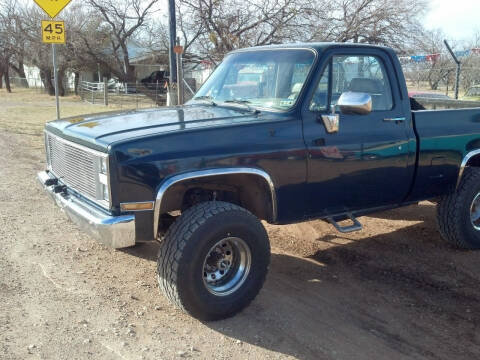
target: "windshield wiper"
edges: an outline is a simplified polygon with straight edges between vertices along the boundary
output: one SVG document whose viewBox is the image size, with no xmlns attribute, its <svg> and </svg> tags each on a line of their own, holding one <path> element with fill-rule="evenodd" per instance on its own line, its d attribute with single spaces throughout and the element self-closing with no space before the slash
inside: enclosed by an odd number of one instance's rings
<svg viewBox="0 0 480 360">
<path fill-rule="evenodd" d="M 242 99 L 230 99 L 232 100 L 227 100 L 223 102 L 226 103 L 231 103 L 243 105 L 250 111 L 254 113 L 260 113 L 260 110 L 252 108 L 249 104 L 251 103 L 251 101 Z"/>
<path fill-rule="evenodd" d="M 211 96 L 198 96 L 191 99 L 194 100 L 205 101 L 209 103 L 213 106 L 217 106 L 217 103 L 214 102 Z"/>
</svg>

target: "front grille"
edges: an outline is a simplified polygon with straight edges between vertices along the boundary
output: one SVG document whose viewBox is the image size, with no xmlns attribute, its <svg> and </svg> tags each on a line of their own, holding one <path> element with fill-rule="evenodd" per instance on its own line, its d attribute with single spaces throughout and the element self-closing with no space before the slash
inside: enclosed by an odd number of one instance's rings
<svg viewBox="0 0 480 360">
<path fill-rule="evenodd" d="M 99 184 L 98 180 L 100 163 L 100 157 L 106 155 L 70 142 L 46 132 L 46 144 L 49 169 L 63 184 L 90 199 L 103 205 L 104 201 L 100 200 Z"/>
</svg>

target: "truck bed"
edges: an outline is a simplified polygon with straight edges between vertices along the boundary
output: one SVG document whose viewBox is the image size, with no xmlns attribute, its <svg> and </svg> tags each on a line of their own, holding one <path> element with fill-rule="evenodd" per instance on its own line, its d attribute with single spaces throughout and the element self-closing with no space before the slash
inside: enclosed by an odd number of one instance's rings
<svg viewBox="0 0 480 360">
<path fill-rule="evenodd" d="M 424 199 L 442 194 L 446 191 L 453 191 L 455 186 L 461 164 L 464 157 L 471 149 L 478 149 L 480 145 L 480 106 L 478 108 L 412 111 L 412 121 L 417 140 L 417 172 L 414 186 L 411 195 L 411 199 Z"/>
</svg>

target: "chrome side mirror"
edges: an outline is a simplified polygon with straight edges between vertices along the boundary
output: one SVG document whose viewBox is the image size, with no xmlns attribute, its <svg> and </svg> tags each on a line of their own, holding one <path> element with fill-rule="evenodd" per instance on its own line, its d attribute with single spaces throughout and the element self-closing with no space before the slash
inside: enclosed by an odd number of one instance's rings
<svg viewBox="0 0 480 360">
<path fill-rule="evenodd" d="M 372 110 L 372 99 L 369 93 L 353 92 L 344 92 L 338 100 L 337 104 L 343 114 L 352 114 L 365 115 L 369 114 Z"/>
</svg>

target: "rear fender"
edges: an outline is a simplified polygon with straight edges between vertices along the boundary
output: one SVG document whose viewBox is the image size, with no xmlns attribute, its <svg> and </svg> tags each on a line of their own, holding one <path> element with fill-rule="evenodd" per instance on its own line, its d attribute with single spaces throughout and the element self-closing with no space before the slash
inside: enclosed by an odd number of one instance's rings
<svg viewBox="0 0 480 360">
<path fill-rule="evenodd" d="M 460 166 L 458 178 L 456 186 L 457 189 L 461 181 L 466 167 L 469 166 L 480 167 L 480 149 L 476 149 L 476 150 L 471 151 L 465 155 Z"/>
</svg>

